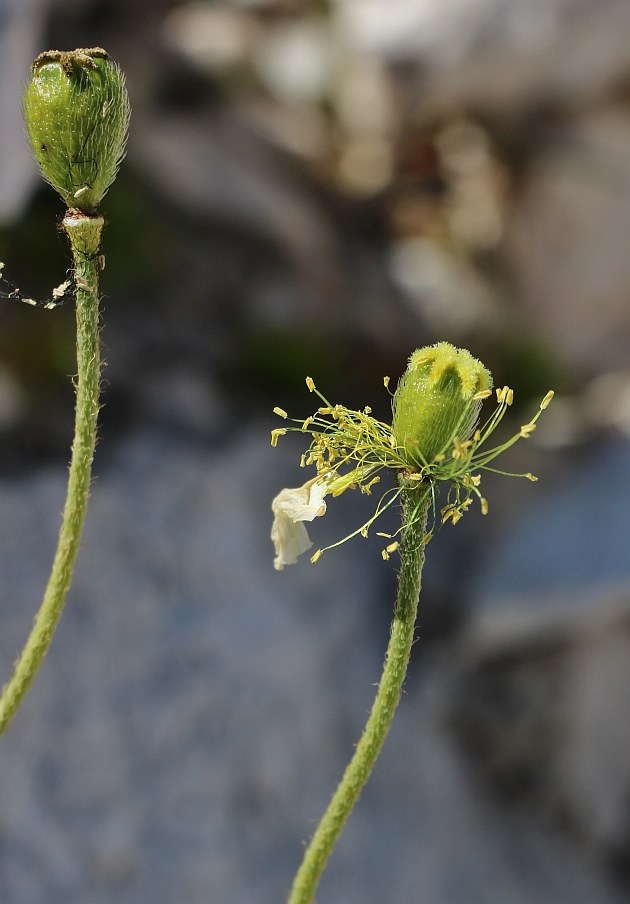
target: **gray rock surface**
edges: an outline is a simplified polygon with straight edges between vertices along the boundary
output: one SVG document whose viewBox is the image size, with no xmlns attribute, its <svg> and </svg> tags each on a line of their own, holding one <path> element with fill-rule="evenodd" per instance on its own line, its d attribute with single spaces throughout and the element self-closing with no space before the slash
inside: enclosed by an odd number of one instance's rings
<svg viewBox="0 0 630 904">
<path fill-rule="evenodd" d="M 628 555 L 630 450 L 627 441 L 610 441 L 589 450 L 565 469 L 561 484 L 533 498 L 529 511 L 493 547 L 491 556 L 479 573 L 470 620 L 451 655 L 458 677 L 450 702 L 453 724 L 484 775 L 487 787 L 528 813 L 538 824 L 558 826 L 593 856 L 608 864 L 627 880 L 630 836 L 630 772 L 627 753 L 630 737 L 626 715 L 630 689 L 630 559 Z"/>
<path fill-rule="evenodd" d="M 270 497 L 298 477 L 289 447 L 270 450 L 263 426 L 245 430 L 220 450 L 182 442 L 154 429 L 136 432 L 99 462 L 85 540 L 66 613 L 45 667 L 3 745 L 0 778 L 0 900 L 9 904 L 218 902 L 282 902 L 306 839 L 322 810 L 359 733 L 379 672 L 393 590 L 392 572 L 368 541 L 325 556 L 315 569 L 306 564 L 275 574 L 268 535 Z M 618 901 L 597 869 L 558 836 L 496 807 L 477 784 L 444 721 L 443 689 L 449 672 L 435 659 L 412 673 L 392 737 L 324 878 L 319 900 L 376 904 L 422 900 L 438 904 L 586 904 Z M 5 672 L 30 624 L 46 574 L 64 490 L 63 467 L 18 480 L 0 480 L 0 554 L 4 596 L 0 650 Z M 332 539 L 357 522 L 357 512 L 343 499 L 335 505 L 336 515 L 312 526 Z"/>
<path fill-rule="evenodd" d="M 592 101 L 611 89 L 626 70 L 627 60 L 624 35 L 630 24 L 630 7 L 622 0 L 552 0 L 529 0 L 524 4 L 511 0 L 450 0 L 446 4 L 425 0 L 393 0 L 386 5 L 376 0 L 343 0 L 337 4 L 351 46 L 393 60 L 402 60 L 417 69 L 419 92 L 426 112 L 472 107 L 516 117 L 538 103 L 552 101 L 568 106 Z"/>
<path fill-rule="evenodd" d="M 620 438 L 595 444 L 558 472 L 554 487 L 547 479 L 543 491 L 530 494 L 522 514 L 514 513 L 511 525 L 487 554 L 479 569 L 472 591 L 475 610 L 480 618 L 508 618 L 525 610 L 544 620 L 556 613 L 563 613 L 571 622 L 579 611 L 593 612 L 593 601 L 630 585 L 630 559 L 627 542 L 630 526 L 630 444 Z"/>
<path fill-rule="evenodd" d="M 506 250 L 528 318 L 545 335 L 557 356 L 574 365 L 579 373 L 598 373 L 605 369 L 627 369 L 630 318 L 627 289 L 630 273 L 626 237 L 630 223 L 630 129 L 625 106 L 612 104 L 539 130 L 539 153 L 533 161 L 518 204 L 512 209 L 507 227 Z"/>
</svg>

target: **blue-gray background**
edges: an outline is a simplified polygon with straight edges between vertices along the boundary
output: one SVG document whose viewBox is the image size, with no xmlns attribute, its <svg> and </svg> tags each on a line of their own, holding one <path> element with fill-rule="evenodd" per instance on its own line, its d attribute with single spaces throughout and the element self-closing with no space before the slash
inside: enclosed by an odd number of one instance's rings
<svg viewBox="0 0 630 904">
<path fill-rule="evenodd" d="M 515 430 L 550 386 L 559 394 L 535 437 L 512 453 L 505 467 L 538 473 L 540 483 L 484 478 L 492 512 L 444 529 L 430 545 L 413 663 L 393 732 L 320 887 L 319 904 L 586 904 L 627 900 L 630 877 L 630 550 L 630 251 L 630 6 L 620 0 L 236 0 L 212 3 L 165 0 L 1 0 L 0 5 L 0 260 L 26 294 L 44 298 L 68 267 L 59 200 L 38 178 L 24 140 L 19 97 L 33 57 L 43 49 L 103 45 L 125 69 L 134 111 L 128 157 L 106 203 L 103 340 L 108 361 L 92 505 L 68 608 L 38 681 L 0 748 L 0 900 L 3 904 L 282 903 L 302 850 L 359 735 L 380 670 L 395 588 L 395 561 L 382 563 L 379 542 L 356 540 L 311 565 L 273 572 L 269 505 L 278 489 L 302 482 L 299 440 L 268 446 L 274 404 L 304 416 L 312 403 L 303 382 L 308 373 L 334 398 L 388 413 L 381 376 L 400 374 L 413 347 L 443 339 L 471 348 L 516 395 Z M 47 575 L 63 501 L 72 418 L 73 328 L 71 307 L 49 312 L 6 301 L 0 305 L 0 667 L 6 677 L 30 627 Z M 371 500 L 345 495 L 312 530 L 317 547 L 341 537 L 367 517 Z"/>
</svg>

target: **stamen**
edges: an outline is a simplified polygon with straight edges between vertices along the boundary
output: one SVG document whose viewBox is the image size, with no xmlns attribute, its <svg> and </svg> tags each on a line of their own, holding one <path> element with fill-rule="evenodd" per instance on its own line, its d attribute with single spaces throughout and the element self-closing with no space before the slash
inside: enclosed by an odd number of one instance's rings
<svg viewBox="0 0 630 904">
<path fill-rule="evenodd" d="M 540 404 L 540 409 L 541 411 L 546 409 L 550 403 L 554 396 L 554 391 L 549 391 L 542 400 Z"/>
<path fill-rule="evenodd" d="M 273 447 L 277 446 L 278 441 L 279 437 L 284 435 L 288 432 L 286 428 L 277 428 L 271 431 L 271 444 Z"/>
</svg>

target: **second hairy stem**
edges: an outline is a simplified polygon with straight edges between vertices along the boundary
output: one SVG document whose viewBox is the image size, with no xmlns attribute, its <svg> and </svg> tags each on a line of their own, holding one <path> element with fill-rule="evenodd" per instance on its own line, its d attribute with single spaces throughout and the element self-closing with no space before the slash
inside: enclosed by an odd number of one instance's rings
<svg viewBox="0 0 630 904">
<path fill-rule="evenodd" d="M 387 735 L 402 692 L 413 642 L 424 554 L 427 515 L 430 497 L 424 488 L 416 486 L 412 490 L 403 486 L 401 498 L 403 522 L 406 526 L 401 543 L 401 565 L 396 606 L 381 679 L 371 712 L 354 754 L 307 848 L 301 865 L 296 875 L 289 898 L 289 904 L 310 904 L 313 900 L 326 863 L 361 792 L 368 779 Z"/>
<path fill-rule="evenodd" d="M 65 598 L 71 582 L 88 503 L 92 461 L 96 442 L 96 429 L 99 406 L 100 372 L 98 282 L 99 268 L 98 257 L 103 221 L 101 217 L 68 211 L 63 223 L 73 253 L 76 288 L 77 355 L 76 417 L 66 501 L 57 546 L 49 579 L 40 608 L 25 646 L 17 662 L 11 679 L 3 689 L 0 701 L 0 735 L 6 730 L 30 687 L 47 652 L 63 609 Z"/>
</svg>

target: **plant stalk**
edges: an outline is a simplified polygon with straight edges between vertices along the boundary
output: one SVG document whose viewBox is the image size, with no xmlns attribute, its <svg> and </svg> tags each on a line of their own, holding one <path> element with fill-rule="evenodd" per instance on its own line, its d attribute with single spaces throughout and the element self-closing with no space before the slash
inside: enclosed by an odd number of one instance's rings
<svg viewBox="0 0 630 904">
<path fill-rule="evenodd" d="M 401 563 L 396 604 L 382 675 L 369 717 L 354 754 L 306 850 L 289 895 L 288 904 L 310 904 L 313 900 L 326 863 L 363 788 L 368 780 L 389 730 L 402 693 L 413 641 L 424 557 L 427 515 L 431 495 L 419 486 L 409 490 L 404 484 L 401 496 L 403 524 L 408 525 L 403 532 L 401 544 Z"/>
<path fill-rule="evenodd" d="M 89 216 L 78 211 L 68 211 L 63 222 L 73 254 L 76 287 L 76 326 L 77 366 L 75 427 L 66 499 L 57 546 L 48 583 L 32 629 L 23 650 L 16 663 L 12 677 L 4 687 L 0 699 L 0 735 L 6 730 L 31 686 L 49 648 L 63 609 L 66 595 L 71 583 L 89 498 L 91 469 L 95 446 L 100 383 L 99 312 L 99 251 L 101 234 L 104 222 L 100 216 Z"/>
</svg>

